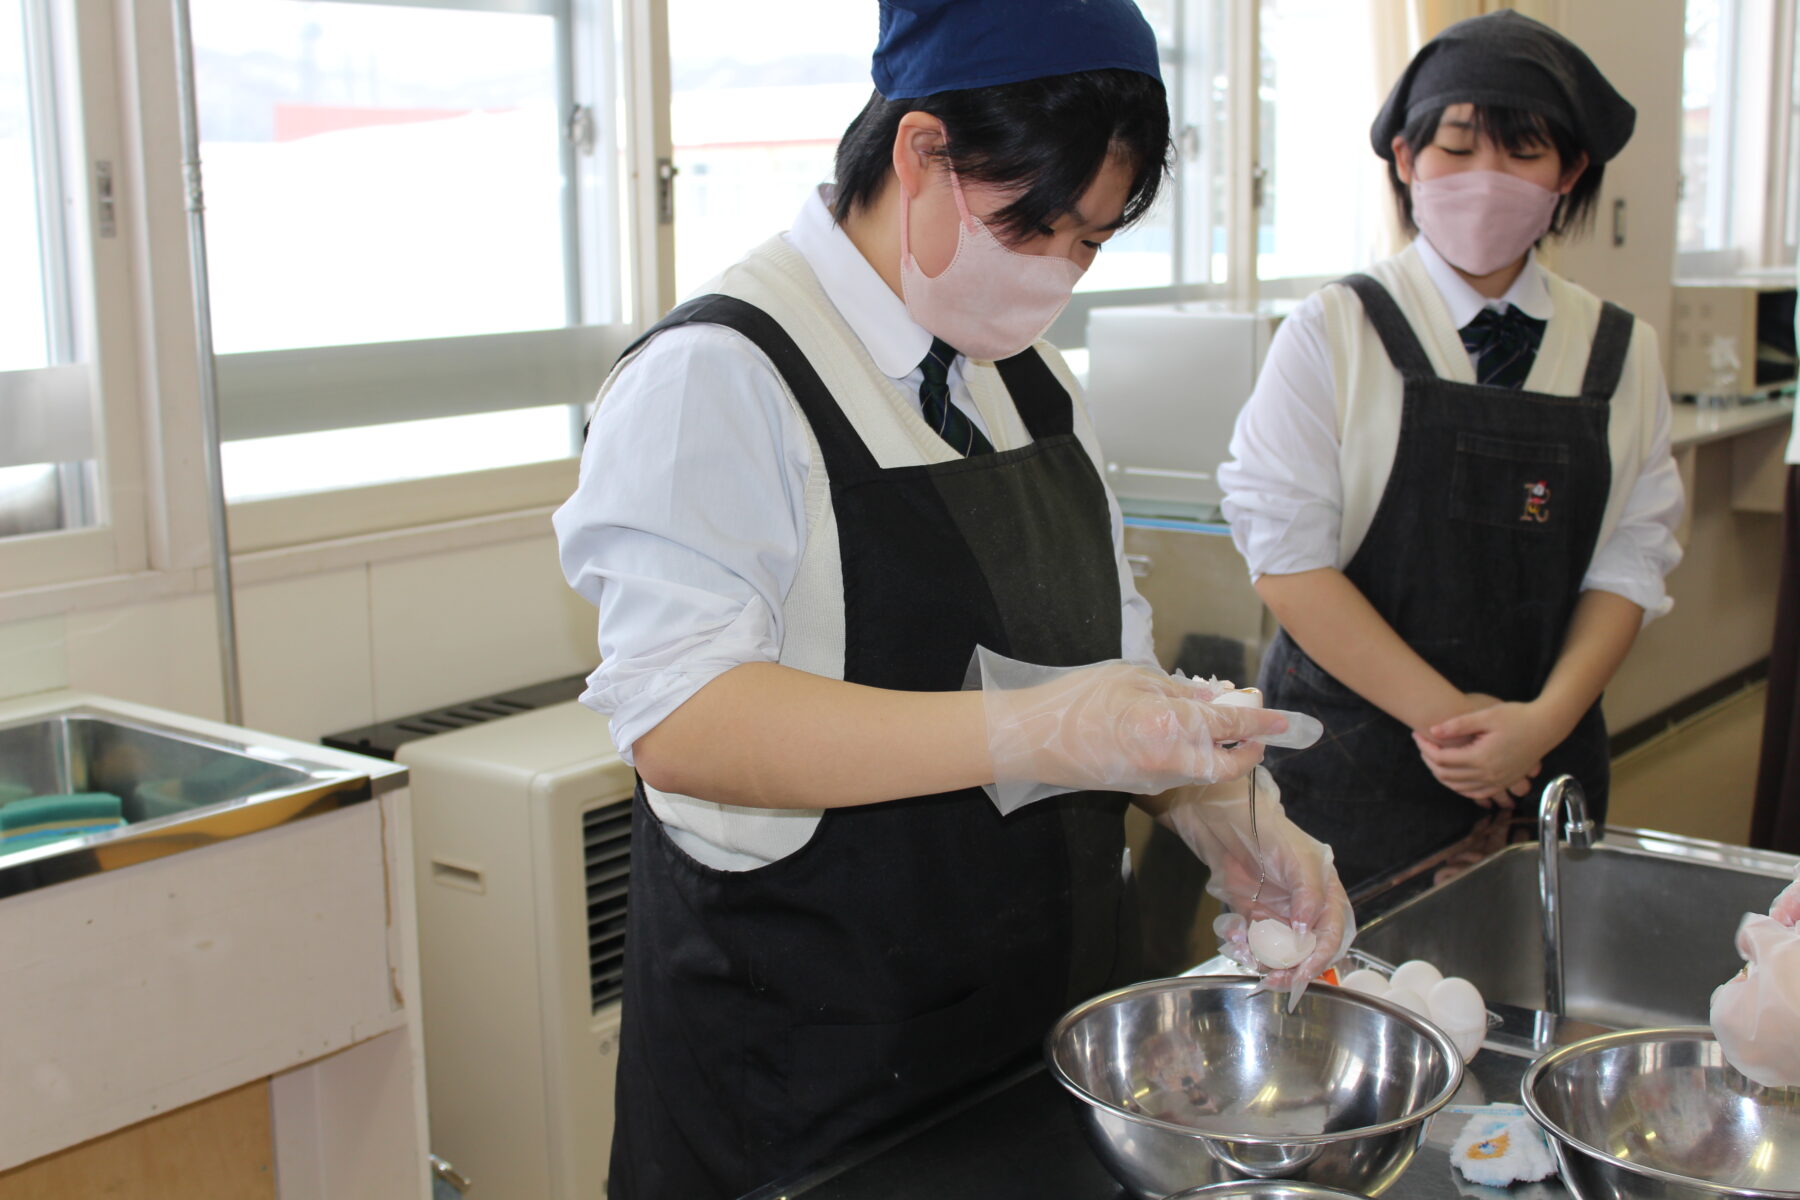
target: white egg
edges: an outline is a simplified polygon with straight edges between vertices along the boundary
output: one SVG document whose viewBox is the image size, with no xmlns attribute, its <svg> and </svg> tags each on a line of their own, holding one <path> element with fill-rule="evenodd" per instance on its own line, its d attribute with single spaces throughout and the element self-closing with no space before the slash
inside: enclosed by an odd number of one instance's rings
<svg viewBox="0 0 1800 1200">
<path fill-rule="evenodd" d="M 1451 977 L 1442 980 L 1426 995 L 1433 1019 L 1448 1029 L 1477 1025 L 1485 1026 L 1486 1016 L 1482 995 L 1470 982 L 1460 977 Z"/>
<path fill-rule="evenodd" d="M 1383 998 L 1392 1003 L 1405 1008 L 1419 1015 L 1429 1017 L 1428 1008 L 1425 999 L 1413 990 L 1395 985 L 1391 987 Z"/>
<path fill-rule="evenodd" d="M 1309 931 L 1298 934 L 1284 922 L 1274 919 L 1262 919 L 1251 924 L 1248 935 L 1249 948 L 1257 960 L 1271 969 L 1280 970 L 1295 966 L 1311 954 L 1317 945 L 1317 935 Z"/>
<path fill-rule="evenodd" d="M 1227 691 L 1216 698 L 1213 703 L 1229 706 L 1262 707 L 1263 701 L 1261 692 L 1255 688 L 1245 688 Z"/>
<path fill-rule="evenodd" d="M 1342 978 L 1341 984 L 1344 988 L 1377 997 L 1385 995 L 1389 989 L 1389 980 L 1379 972 L 1368 968 L 1362 968 L 1350 972 Z"/>
<path fill-rule="evenodd" d="M 1442 979 L 1433 989 L 1427 998 L 1431 1018 L 1446 1031 L 1456 1044 L 1465 1062 L 1471 1060 L 1478 1051 L 1487 1031 L 1487 1017 L 1483 999 L 1474 985 L 1459 976 Z"/>
<path fill-rule="evenodd" d="M 1414 959 L 1403 963 L 1393 971 L 1392 982 L 1395 987 L 1404 987 L 1422 996 L 1428 996 L 1432 990 L 1443 978 L 1441 972 L 1434 966 L 1426 961 Z"/>
</svg>

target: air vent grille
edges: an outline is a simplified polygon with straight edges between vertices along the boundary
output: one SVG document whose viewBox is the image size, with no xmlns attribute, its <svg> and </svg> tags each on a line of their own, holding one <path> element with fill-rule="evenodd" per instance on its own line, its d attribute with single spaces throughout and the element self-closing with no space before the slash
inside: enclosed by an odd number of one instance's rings
<svg viewBox="0 0 1800 1200">
<path fill-rule="evenodd" d="M 622 996 L 627 887 L 630 863 L 631 800 L 625 800 L 586 811 L 582 816 L 590 964 L 591 1001 L 595 1011 Z"/>
</svg>

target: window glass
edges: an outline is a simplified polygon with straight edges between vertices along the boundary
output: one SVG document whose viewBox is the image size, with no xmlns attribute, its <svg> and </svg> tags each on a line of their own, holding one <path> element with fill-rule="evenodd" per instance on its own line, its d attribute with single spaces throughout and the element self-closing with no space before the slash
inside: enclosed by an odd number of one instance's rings
<svg viewBox="0 0 1800 1200">
<path fill-rule="evenodd" d="M 431 340 L 563 328 L 579 321 L 580 254 L 563 121 L 571 24 L 570 5 L 502 0 L 453 6 L 303 0 L 192 0 L 213 340 L 219 355 Z M 516 396 L 495 394 L 493 413 L 405 420 L 370 412 L 367 426 L 228 441 L 222 449 L 227 497 L 233 501 L 410 479 L 562 458 L 576 451 L 574 405 L 518 408 Z M 221 405 L 229 410 L 235 395 L 222 388 Z"/>
<path fill-rule="evenodd" d="M 1686 7 L 1686 37 L 1682 76 L 1681 187 L 1677 221 L 1677 244 L 1680 251 L 1689 252 L 1721 249 L 1729 245 L 1729 204 L 1724 185 L 1729 174 L 1731 151 L 1731 110 L 1727 68 L 1730 45 L 1725 13 L 1717 0 L 1688 0 Z"/>
<path fill-rule="evenodd" d="M 484 12 L 404 5 L 250 0 L 192 0 L 215 348 L 221 353 L 432 338 L 558 327 L 566 322 L 555 19 L 518 11 Z"/>
<path fill-rule="evenodd" d="M 1132 227 L 1116 233 L 1077 284 L 1077 292 L 1165 286 L 1173 282 L 1177 217 L 1182 208 L 1175 194 L 1185 182 L 1179 174 L 1167 182 L 1154 208 Z M 1177 76 L 1185 67 L 1178 49 L 1186 8 L 1201 8 L 1200 4 L 1183 5 L 1179 0 L 1139 0 L 1139 6 L 1156 34 L 1160 49 L 1162 74 L 1172 102 L 1172 134 L 1180 132 L 1178 123 L 1174 120 Z"/>
<path fill-rule="evenodd" d="M 1387 81 L 1375 81 L 1374 0 L 1260 0 L 1259 162 L 1263 171 L 1257 245 L 1258 275 L 1263 279 L 1338 274 L 1369 262 L 1385 217 L 1381 161 L 1369 148 L 1368 129 Z"/>
<path fill-rule="evenodd" d="M 43 237 L 39 216 L 39 180 L 34 164 L 33 109 L 26 59 L 24 14 L 21 0 L 0 0 L 0 372 L 48 365 L 43 263 Z"/>
<path fill-rule="evenodd" d="M 404 422 L 228 442 L 222 446 L 221 459 L 226 491 L 231 500 L 250 500 L 496 468 L 557 459 L 569 454 L 572 421 L 579 421 L 579 409 L 558 405 L 536 408 Z"/>
<path fill-rule="evenodd" d="M 1782 224 L 1784 248 L 1783 253 L 1791 259 L 1800 244 L 1800 17 L 1793 21 L 1795 42 L 1788 60 L 1790 76 L 1787 87 L 1789 112 L 1787 128 L 1785 206 Z"/>
<path fill-rule="evenodd" d="M 97 421 L 89 374 L 77 357 L 75 281 L 71 274 L 70 226 L 79 226 L 75 198 L 65 191 L 61 168 L 65 124 L 58 110 L 49 6 L 41 0 L 0 0 L 0 537 L 47 533 L 100 523 Z"/>
<path fill-rule="evenodd" d="M 795 0 L 781 6 L 781 20 L 771 20 L 769 7 L 735 0 L 668 0 L 671 68 L 671 126 L 676 174 L 676 289 L 682 297 L 772 235 L 789 227 L 811 188 L 831 179 L 837 141 L 873 93 L 869 58 L 876 39 L 876 5 L 838 0 Z"/>
</svg>

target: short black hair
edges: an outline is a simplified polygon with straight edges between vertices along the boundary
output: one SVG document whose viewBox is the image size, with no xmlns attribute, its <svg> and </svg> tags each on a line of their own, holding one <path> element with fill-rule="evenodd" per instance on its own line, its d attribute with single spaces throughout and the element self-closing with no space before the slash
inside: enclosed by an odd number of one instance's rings
<svg viewBox="0 0 1800 1200">
<path fill-rule="evenodd" d="M 1477 135 L 1484 134 L 1510 152 L 1550 146 L 1556 150 L 1565 171 L 1585 153 L 1589 163 L 1569 193 L 1559 199 L 1547 236 L 1558 237 L 1581 230 L 1591 223 L 1604 173 L 1604 166 L 1580 139 L 1561 122 L 1538 113 L 1516 108 L 1475 104 L 1472 121 Z M 1433 143 L 1447 106 L 1423 112 L 1407 122 L 1400 135 L 1416 159 L 1418 154 Z M 1388 174 L 1404 228 L 1410 233 L 1418 232 L 1413 216 L 1410 189 L 1399 177 L 1396 160 L 1388 159 Z"/>
<path fill-rule="evenodd" d="M 889 101 L 876 92 L 846 131 L 836 153 L 837 187 L 832 216 L 840 223 L 878 197 L 892 175 L 892 149 L 901 119 L 909 112 L 923 112 L 942 120 L 949 136 L 940 156 L 962 179 L 1016 189 L 1015 199 L 992 217 L 1002 239 L 1024 239 L 1073 208 L 1111 155 L 1119 154 L 1134 172 L 1120 228 L 1139 220 L 1152 207 L 1172 161 L 1167 96 L 1160 81 L 1134 70 L 1106 68 L 1000 85 Z"/>
</svg>

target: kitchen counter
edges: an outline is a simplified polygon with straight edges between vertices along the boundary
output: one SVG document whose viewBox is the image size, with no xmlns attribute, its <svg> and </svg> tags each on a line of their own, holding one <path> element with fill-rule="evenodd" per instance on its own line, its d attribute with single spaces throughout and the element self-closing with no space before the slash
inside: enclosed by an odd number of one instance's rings
<svg viewBox="0 0 1800 1200">
<path fill-rule="evenodd" d="M 1129 1194 L 1111 1177 L 1089 1149 L 1070 1098 L 1041 1065 L 1032 1064 L 936 1117 L 846 1153 L 840 1160 L 812 1172 L 761 1188 L 743 1200 L 910 1200 L 928 1196 L 936 1200 L 1127 1200 Z M 1448 1152 L 1467 1117 L 1453 1108 L 1491 1103 L 1518 1103 L 1520 1082 L 1533 1057 L 1528 1036 L 1495 1036 L 1474 1059 L 1451 1106 L 1430 1119 L 1426 1141 L 1406 1171 L 1384 1195 L 1385 1200 L 1445 1200 L 1449 1198 L 1510 1196 L 1513 1200 L 1564 1200 L 1569 1194 L 1558 1181 L 1516 1186 L 1503 1192 L 1473 1185 L 1452 1172 Z M 1507 1010 L 1509 1032 L 1530 1020 L 1521 1010 Z M 1592 1027 L 1570 1027 L 1558 1041 L 1597 1031 Z"/>
<path fill-rule="evenodd" d="M 1795 401 L 1792 397 L 1721 408 L 1704 408 L 1695 403 L 1679 402 L 1673 404 L 1671 414 L 1671 445 L 1673 450 L 1734 437 L 1772 426 L 1788 427 L 1793 419 Z"/>
</svg>

